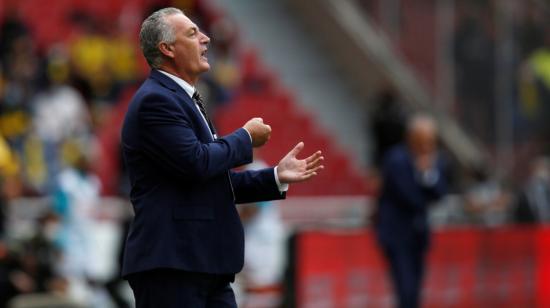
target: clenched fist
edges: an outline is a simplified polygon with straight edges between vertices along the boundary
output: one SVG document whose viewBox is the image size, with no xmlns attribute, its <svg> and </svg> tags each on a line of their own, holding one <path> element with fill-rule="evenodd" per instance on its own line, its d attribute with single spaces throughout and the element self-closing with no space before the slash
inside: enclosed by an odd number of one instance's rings
<svg viewBox="0 0 550 308">
<path fill-rule="evenodd" d="M 263 123 L 263 118 L 253 118 L 247 122 L 243 127 L 245 129 L 250 133 L 252 139 L 252 143 L 253 147 L 259 147 L 265 144 L 269 140 L 271 132 L 271 127 Z"/>
</svg>

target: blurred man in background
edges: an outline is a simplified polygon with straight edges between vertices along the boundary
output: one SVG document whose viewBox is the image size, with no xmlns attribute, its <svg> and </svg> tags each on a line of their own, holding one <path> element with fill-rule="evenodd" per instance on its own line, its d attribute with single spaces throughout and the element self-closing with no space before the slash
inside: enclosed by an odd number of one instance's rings
<svg viewBox="0 0 550 308">
<path fill-rule="evenodd" d="M 437 132 L 436 125 L 433 119 L 426 115 L 415 115 L 409 120 L 407 128 L 406 143 L 398 145 L 388 151 L 383 163 L 382 171 L 383 179 L 383 187 L 379 202 L 378 224 L 377 228 L 379 241 L 391 268 L 391 273 L 399 303 L 399 307 L 410 308 L 418 307 L 426 252 L 429 244 L 429 227 L 427 217 L 429 203 L 440 198 L 446 192 L 446 182 L 443 162 L 437 150 Z"/>
<path fill-rule="evenodd" d="M 550 221 L 550 160 L 546 157 L 538 157 L 531 163 L 530 170 L 530 175 L 527 182 L 521 191 L 513 212 L 514 220 L 518 223 L 527 224 L 546 223 Z"/>
<path fill-rule="evenodd" d="M 464 190 L 464 204 L 463 208 L 468 218 L 471 223 L 487 227 L 494 227 L 502 225 L 508 222 L 510 206 L 513 199 L 513 196 L 501 179 L 498 178 L 487 170 L 482 169 L 478 170 L 473 170 L 473 182 Z"/>
</svg>

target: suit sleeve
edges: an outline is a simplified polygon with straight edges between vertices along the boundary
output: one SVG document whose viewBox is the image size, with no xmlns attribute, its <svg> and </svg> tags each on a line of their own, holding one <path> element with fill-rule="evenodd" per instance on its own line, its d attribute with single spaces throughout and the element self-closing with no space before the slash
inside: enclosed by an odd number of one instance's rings
<svg viewBox="0 0 550 308">
<path fill-rule="evenodd" d="M 236 203 L 247 203 L 265 201 L 282 199 L 286 198 L 286 192 L 280 192 L 277 184 L 275 180 L 274 171 L 273 167 L 255 171 L 247 171 L 239 172 L 231 171 L 230 174 L 236 199 Z"/>
<path fill-rule="evenodd" d="M 209 143 L 202 143 L 197 137 L 189 116 L 181 106 L 176 102 L 160 95 L 146 97 L 143 101 L 139 112 L 141 143 L 144 150 L 156 163 L 169 172 L 183 178 L 190 180 L 205 181 L 226 172 L 229 169 L 252 162 L 252 145 L 248 133 L 242 128 L 228 135 Z"/>
</svg>

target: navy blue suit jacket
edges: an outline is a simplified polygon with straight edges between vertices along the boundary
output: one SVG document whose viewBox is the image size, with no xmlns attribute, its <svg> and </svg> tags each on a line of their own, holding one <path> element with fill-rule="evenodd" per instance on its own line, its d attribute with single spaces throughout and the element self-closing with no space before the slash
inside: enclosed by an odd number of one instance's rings
<svg viewBox="0 0 550 308">
<path fill-rule="evenodd" d="M 248 133 L 242 128 L 214 141 L 207 126 L 189 95 L 170 78 L 156 70 L 152 70 L 150 75 L 134 96 L 128 108 L 121 135 L 124 159 L 128 169 L 131 185 L 130 197 L 135 213 L 135 217 L 126 240 L 122 272 L 122 276 L 158 268 L 166 268 L 214 274 L 233 274 L 239 272 L 243 267 L 244 241 L 242 225 L 234 204 L 285 198 L 285 194 L 279 192 L 272 168 L 257 171 L 235 172 L 230 169 L 252 162 L 252 144 Z"/>
<path fill-rule="evenodd" d="M 377 229 L 380 243 L 387 247 L 394 247 L 414 244 L 419 245 L 423 248 L 427 247 L 428 243 L 429 227 L 427 218 L 428 204 L 443 196 L 446 192 L 446 182 L 444 161 L 439 156 L 434 168 L 439 175 L 436 181 L 427 185 L 420 179 L 420 175 L 414 165 L 412 155 L 405 145 L 398 145 L 387 151 L 383 164 L 383 187 L 379 202 Z"/>
</svg>

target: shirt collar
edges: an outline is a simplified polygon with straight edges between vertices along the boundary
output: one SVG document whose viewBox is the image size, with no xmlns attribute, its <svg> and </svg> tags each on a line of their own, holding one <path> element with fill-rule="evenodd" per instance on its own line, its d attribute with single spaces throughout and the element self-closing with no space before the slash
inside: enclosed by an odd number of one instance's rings
<svg viewBox="0 0 550 308">
<path fill-rule="evenodd" d="M 175 82 L 192 98 L 194 93 L 195 93 L 195 88 L 184 80 L 174 75 L 161 70 L 157 70 L 172 79 Z"/>
</svg>

